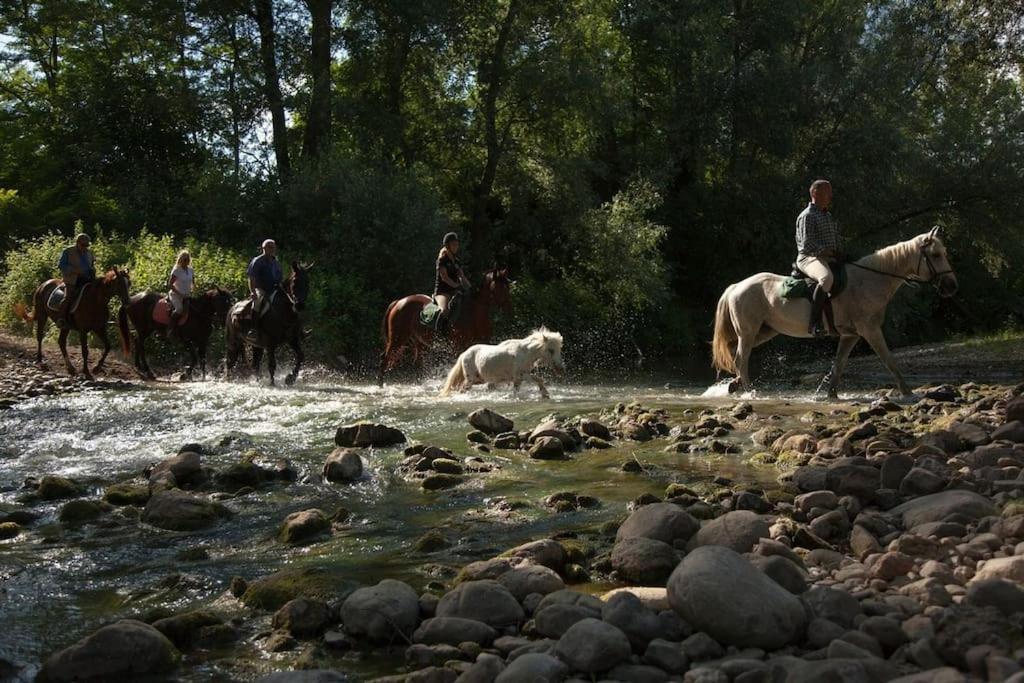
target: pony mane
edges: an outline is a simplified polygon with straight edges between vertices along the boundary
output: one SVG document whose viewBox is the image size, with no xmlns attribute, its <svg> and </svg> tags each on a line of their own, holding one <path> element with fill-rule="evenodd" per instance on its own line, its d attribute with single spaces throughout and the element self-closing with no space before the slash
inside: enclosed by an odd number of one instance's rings
<svg viewBox="0 0 1024 683">
<path fill-rule="evenodd" d="M 856 263 L 869 267 L 890 272 L 897 270 L 909 259 L 917 255 L 922 242 L 930 237 L 930 233 L 923 233 L 908 240 L 881 248 L 870 254 L 858 259 Z M 931 237 L 944 251 L 944 246 L 938 236 Z"/>
<path fill-rule="evenodd" d="M 532 331 L 528 338 L 533 341 L 542 345 L 552 342 L 557 343 L 560 347 L 563 342 L 563 338 L 561 334 L 557 332 L 549 330 L 544 326 Z"/>
</svg>

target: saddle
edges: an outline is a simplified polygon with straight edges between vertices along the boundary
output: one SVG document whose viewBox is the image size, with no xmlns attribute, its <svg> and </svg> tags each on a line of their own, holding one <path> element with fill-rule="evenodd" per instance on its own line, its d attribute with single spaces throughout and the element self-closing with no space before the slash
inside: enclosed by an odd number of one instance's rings
<svg viewBox="0 0 1024 683">
<path fill-rule="evenodd" d="M 66 297 L 66 284 L 62 283 L 53 289 L 47 301 L 47 307 L 51 312 L 56 313 L 59 311 Z M 69 314 L 75 313 L 83 295 L 88 288 L 92 286 L 91 282 L 79 288 L 74 301 L 69 309 Z"/>
<path fill-rule="evenodd" d="M 798 265 L 793 262 L 791 275 L 780 284 L 780 294 L 783 299 L 805 299 L 813 303 L 815 291 L 820 285 L 815 280 L 799 269 Z M 822 312 L 823 322 L 827 323 L 826 329 L 836 330 L 832 303 L 832 299 L 843 291 L 847 283 L 847 270 L 844 262 L 833 261 L 826 263 L 834 276 L 831 297 L 826 299 Z"/>
<path fill-rule="evenodd" d="M 436 332 L 440 318 L 441 310 L 432 297 L 431 301 L 424 306 L 419 315 L 419 320 L 420 324 Z M 452 323 L 459 319 L 461 306 L 464 295 L 460 292 L 453 295 L 449 303 L 449 319 Z"/>
<path fill-rule="evenodd" d="M 170 316 L 172 309 L 170 302 L 165 296 L 158 300 L 154 306 L 151 319 L 155 322 L 167 326 L 170 322 Z M 179 325 L 183 324 L 188 320 L 189 314 L 189 310 L 187 305 L 182 315 L 177 321 Z"/>
</svg>

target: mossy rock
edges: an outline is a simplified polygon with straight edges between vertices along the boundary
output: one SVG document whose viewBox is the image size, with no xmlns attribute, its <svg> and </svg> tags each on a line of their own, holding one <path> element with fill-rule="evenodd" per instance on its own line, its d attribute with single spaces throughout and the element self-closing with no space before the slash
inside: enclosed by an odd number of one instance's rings
<svg viewBox="0 0 1024 683">
<path fill-rule="evenodd" d="M 214 613 L 204 610 L 198 610 L 157 620 L 152 625 L 172 642 L 178 649 L 184 649 L 197 639 L 202 629 L 211 626 L 223 625 L 223 619 Z"/>
<path fill-rule="evenodd" d="M 77 499 L 69 502 L 64 505 L 61 510 L 59 516 L 60 521 L 66 524 L 79 524 L 94 520 L 101 516 L 104 510 L 102 505 L 96 501 L 84 499 Z"/>
<path fill-rule="evenodd" d="M 1019 515 L 1024 514 L 1024 501 L 1019 500 L 1015 500 L 1007 503 L 1003 508 L 1001 514 L 1005 518 L 1007 518 Z"/>
<path fill-rule="evenodd" d="M 775 464 L 777 468 L 786 470 L 804 466 L 810 462 L 812 455 L 807 453 L 802 453 L 794 451 L 783 451 L 777 458 Z"/>
<path fill-rule="evenodd" d="M 288 568 L 256 580 L 249 585 L 241 599 L 246 606 L 266 610 L 276 610 L 291 600 L 301 597 L 330 602 L 345 598 L 358 587 L 358 583 L 344 578 L 337 570 L 312 567 L 304 568 Z"/>
<path fill-rule="evenodd" d="M 444 549 L 451 545 L 440 530 L 435 529 L 431 529 L 418 539 L 413 546 L 414 550 L 419 553 L 429 553 Z"/>
<path fill-rule="evenodd" d="M 765 492 L 766 499 L 772 504 L 781 503 L 786 503 L 793 504 L 795 497 L 793 493 L 785 491 L 781 489 L 772 489 Z"/>
<path fill-rule="evenodd" d="M 428 476 L 422 482 L 422 489 L 431 491 L 449 488 L 457 486 L 464 481 L 462 476 L 451 474 L 436 473 Z"/>
<path fill-rule="evenodd" d="M 111 504 L 119 506 L 133 505 L 144 506 L 150 497 L 150 491 L 148 485 L 134 484 L 126 482 L 109 485 L 104 492 L 104 499 Z"/>
<path fill-rule="evenodd" d="M 665 494 L 665 499 L 673 498 L 685 495 L 696 497 L 699 497 L 696 491 L 695 491 L 690 487 L 686 485 L 678 483 L 671 483 L 666 487 Z"/>
<path fill-rule="evenodd" d="M 748 460 L 748 464 L 753 465 L 769 465 L 777 463 L 777 456 L 769 452 L 760 452 L 755 454 Z"/>
<path fill-rule="evenodd" d="M 567 563 L 584 564 L 585 560 L 595 554 L 594 548 L 588 543 L 577 540 L 567 539 L 559 541 L 566 553 Z"/>
<path fill-rule="evenodd" d="M 21 533 L 22 529 L 20 525 L 14 522 L 4 522 L 0 524 L 0 540 L 4 540 L 14 538 L 18 536 Z"/>
<path fill-rule="evenodd" d="M 56 500 L 64 498 L 72 498 L 81 495 L 82 490 L 80 486 L 68 478 L 56 475 L 46 475 L 40 481 L 36 493 L 42 500 Z"/>
</svg>

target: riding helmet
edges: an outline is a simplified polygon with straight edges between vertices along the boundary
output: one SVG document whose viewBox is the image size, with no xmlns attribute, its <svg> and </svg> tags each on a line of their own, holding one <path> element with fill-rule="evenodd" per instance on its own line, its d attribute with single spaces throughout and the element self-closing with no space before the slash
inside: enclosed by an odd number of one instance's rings
<svg viewBox="0 0 1024 683">
<path fill-rule="evenodd" d="M 447 247 L 451 242 L 455 241 L 459 241 L 458 235 L 454 232 L 450 232 L 444 235 L 443 242 L 443 246 Z"/>
</svg>

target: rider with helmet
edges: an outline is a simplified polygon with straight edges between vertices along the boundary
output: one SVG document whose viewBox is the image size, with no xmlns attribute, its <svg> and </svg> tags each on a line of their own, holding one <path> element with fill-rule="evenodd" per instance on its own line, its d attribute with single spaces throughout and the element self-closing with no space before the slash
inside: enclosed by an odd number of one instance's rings
<svg viewBox="0 0 1024 683">
<path fill-rule="evenodd" d="M 462 290 L 468 290 L 470 286 L 468 281 L 464 274 L 458 255 L 460 244 L 457 234 L 449 231 L 444 237 L 442 247 L 437 258 L 435 284 L 433 298 L 440 310 L 436 329 L 444 335 L 450 325 L 450 308 L 454 297 Z"/>
<path fill-rule="evenodd" d="M 818 179 L 810 186 L 810 203 L 799 215 L 796 221 L 796 241 L 798 252 L 796 263 L 798 269 L 819 284 L 814 289 L 808 333 L 818 338 L 827 334 L 821 322 L 822 312 L 833 288 L 834 277 L 828 261 L 838 259 L 840 255 L 841 239 L 838 223 L 829 210 L 832 200 L 832 186 L 828 180 Z"/>
</svg>

